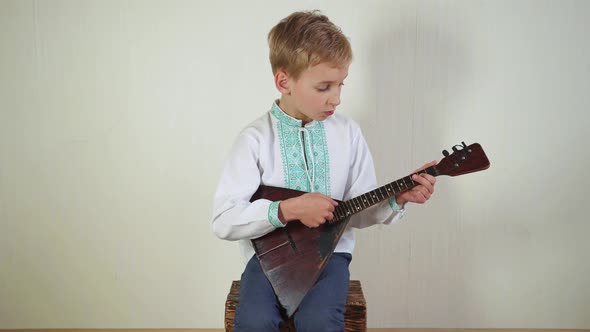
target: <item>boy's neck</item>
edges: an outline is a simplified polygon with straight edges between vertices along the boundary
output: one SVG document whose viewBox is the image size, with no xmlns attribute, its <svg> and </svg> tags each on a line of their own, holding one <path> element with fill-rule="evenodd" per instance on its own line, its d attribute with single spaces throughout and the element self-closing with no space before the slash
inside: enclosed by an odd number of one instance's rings
<svg viewBox="0 0 590 332">
<path fill-rule="evenodd" d="M 302 126 L 304 126 L 308 123 L 312 121 L 312 119 L 310 119 L 305 116 L 296 109 L 295 105 L 293 105 L 292 100 L 289 95 L 282 95 L 280 99 L 277 102 L 278 106 L 288 115 L 298 120 L 302 120 Z"/>
</svg>

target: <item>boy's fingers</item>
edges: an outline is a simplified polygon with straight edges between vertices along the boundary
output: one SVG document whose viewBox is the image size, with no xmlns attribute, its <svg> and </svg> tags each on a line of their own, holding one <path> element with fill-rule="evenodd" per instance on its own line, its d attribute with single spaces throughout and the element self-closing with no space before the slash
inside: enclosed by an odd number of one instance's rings
<svg viewBox="0 0 590 332">
<path fill-rule="evenodd" d="M 338 204 L 339 203 L 332 198 L 328 196 L 321 194 L 324 198 L 328 200 L 332 206 L 337 206 Z"/>
<path fill-rule="evenodd" d="M 419 185 L 423 187 L 428 193 L 432 193 L 434 191 L 434 187 L 432 183 L 426 179 L 422 178 L 421 176 L 414 180 L 419 183 Z M 418 190 L 420 189 L 415 189 Z"/>
<path fill-rule="evenodd" d="M 430 183 L 434 184 L 436 182 L 436 178 L 433 176 L 429 174 L 421 174 L 421 176 L 428 180 Z"/>
<path fill-rule="evenodd" d="M 432 185 L 436 182 L 436 178 L 428 174 L 422 174 L 418 175 L 414 175 L 412 178 L 412 179 L 421 184 L 426 185 Z"/>
</svg>

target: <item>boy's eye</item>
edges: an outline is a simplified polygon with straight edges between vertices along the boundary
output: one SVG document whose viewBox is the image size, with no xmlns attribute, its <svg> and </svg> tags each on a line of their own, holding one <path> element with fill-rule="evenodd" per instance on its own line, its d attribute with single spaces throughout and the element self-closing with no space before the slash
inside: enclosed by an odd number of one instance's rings
<svg viewBox="0 0 590 332">
<path fill-rule="evenodd" d="M 321 92 L 325 92 L 329 90 L 330 89 L 330 85 L 324 85 L 317 87 L 317 91 Z M 339 86 L 340 87 L 344 86 L 344 83 L 340 83 Z"/>
</svg>

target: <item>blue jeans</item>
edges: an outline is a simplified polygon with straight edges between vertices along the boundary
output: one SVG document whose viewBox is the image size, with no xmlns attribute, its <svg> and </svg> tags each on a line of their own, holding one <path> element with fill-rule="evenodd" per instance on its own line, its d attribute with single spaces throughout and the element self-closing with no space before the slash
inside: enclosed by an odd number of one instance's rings
<svg viewBox="0 0 590 332">
<path fill-rule="evenodd" d="M 329 260 L 314 286 L 304 298 L 294 316 L 297 332 L 342 332 L 344 328 L 344 313 L 349 283 L 349 265 L 353 255 L 346 253 L 334 253 Z M 279 332 L 283 322 L 280 305 L 270 283 L 262 270 L 258 259 L 255 255 L 247 265 L 241 277 L 239 301 L 236 309 L 234 329 L 235 332 Z"/>
</svg>

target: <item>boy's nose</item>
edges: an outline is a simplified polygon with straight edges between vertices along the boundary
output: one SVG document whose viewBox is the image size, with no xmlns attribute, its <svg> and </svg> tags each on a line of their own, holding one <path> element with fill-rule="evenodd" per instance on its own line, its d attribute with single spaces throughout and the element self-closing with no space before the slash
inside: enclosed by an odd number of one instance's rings
<svg viewBox="0 0 590 332">
<path fill-rule="evenodd" d="M 337 95 L 330 97 L 330 99 L 328 101 L 329 104 L 334 106 L 338 106 L 340 103 L 340 96 L 338 95 Z"/>
</svg>

